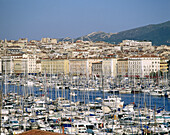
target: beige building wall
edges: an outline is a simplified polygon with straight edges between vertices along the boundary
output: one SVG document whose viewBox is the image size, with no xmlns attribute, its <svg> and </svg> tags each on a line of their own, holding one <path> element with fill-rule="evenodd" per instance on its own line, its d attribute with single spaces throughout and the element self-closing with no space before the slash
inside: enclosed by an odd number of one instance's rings
<svg viewBox="0 0 170 135">
<path fill-rule="evenodd" d="M 41 71 L 41 60 L 36 60 L 36 73 L 41 73 L 42 69 Z"/>
<path fill-rule="evenodd" d="M 87 77 L 89 73 L 88 70 L 88 66 L 89 68 L 87 59 L 70 59 L 69 62 L 69 73 L 72 75 L 76 75 L 74 76 L 79 75 L 87 75 Z"/>
<path fill-rule="evenodd" d="M 27 72 L 30 73 L 36 73 L 36 58 L 34 57 L 28 57 L 27 60 Z"/>
<path fill-rule="evenodd" d="M 114 79 L 117 75 L 117 59 L 115 58 L 104 58 L 102 63 L 103 75 L 106 76 L 114 77 Z"/>
<path fill-rule="evenodd" d="M 118 75 L 124 76 L 128 75 L 128 59 L 120 59 L 118 60 L 117 61 L 117 69 Z"/>
<path fill-rule="evenodd" d="M 164 73 L 167 73 L 168 71 L 168 62 L 167 64 L 168 60 L 166 59 L 161 59 L 160 62 L 160 71 Z"/>
<path fill-rule="evenodd" d="M 45 73 L 52 74 L 65 74 L 65 75 L 69 73 L 69 60 L 67 59 L 51 59 L 47 58 L 49 59 L 42 59 L 41 62 L 41 72 L 43 73 L 47 72 Z"/>
<path fill-rule="evenodd" d="M 26 70 L 27 64 L 26 66 L 27 62 L 27 59 L 23 58 L 15 58 L 14 60 L 13 58 L 14 68 L 14 73 L 16 74 L 20 73 L 18 74 L 23 73 L 28 73 Z"/>
<path fill-rule="evenodd" d="M 55 43 L 57 43 L 57 39 L 51 39 L 51 43 L 57 44 Z"/>
<path fill-rule="evenodd" d="M 51 64 L 51 59 L 46 59 L 48 58 L 44 59 L 41 59 L 41 73 L 50 73 L 50 68 L 49 67 Z"/>
<path fill-rule="evenodd" d="M 2 60 L 0 56 L 0 75 L 2 72 Z"/>
<path fill-rule="evenodd" d="M 66 74 L 64 75 L 69 74 L 69 60 L 67 59 L 53 59 L 52 61 L 52 65 L 53 73 L 56 74 Z"/>
<path fill-rule="evenodd" d="M 100 77 L 101 79 L 102 75 L 102 62 L 94 62 L 96 63 L 92 63 L 92 76 L 95 77 L 93 76 L 97 77 Z"/>
<path fill-rule="evenodd" d="M 10 46 L 21 46 L 19 47 L 24 48 L 25 47 L 25 43 L 23 42 L 15 42 Z M 9 45 L 8 44 L 8 46 L 9 46 Z"/>
<path fill-rule="evenodd" d="M 43 43 L 48 43 L 50 40 L 50 38 L 42 38 L 41 41 Z"/>
<path fill-rule="evenodd" d="M 90 58 L 92 59 L 87 59 L 88 64 L 87 62 L 88 65 L 88 69 L 89 75 L 92 75 L 92 63 L 101 62 L 102 60 L 103 59 L 94 58 Z"/>
<path fill-rule="evenodd" d="M 1 71 L 7 74 L 12 74 L 14 71 L 13 60 L 12 56 L 3 56 L 2 59 L 2 65 L 3 69 L 2 70 L 4 71 Z"/>
</svg>

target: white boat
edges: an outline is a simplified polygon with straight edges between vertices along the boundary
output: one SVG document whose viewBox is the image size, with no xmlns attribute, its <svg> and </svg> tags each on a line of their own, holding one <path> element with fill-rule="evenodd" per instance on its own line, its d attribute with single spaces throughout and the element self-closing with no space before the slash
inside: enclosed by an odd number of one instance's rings
<svg viewBox="0 0 170 135">
<path fill-rule="evenodd" d="M 123 89 L 119 90 L 119 93 L 122 94 L 130 94 L 131 93 L 131 89 L 129 88 L 121 88 Z"/>
<path fill-rule="evenodd" d="M 151 94 L 149 95 L 156 96 L 164 96 L 165 94 L 165 92 L 160 89 L 155 89 L 149 93 Z"/>
<path fill-rule="evenodd" d="M 103 100 L 103 104 L 110 107 L 122 108 L 124 104 L 124 101 L 121 101 L 121 98 L 113 95 L 112 96 L 108 96 L 107 98 Z"/>
</svg>

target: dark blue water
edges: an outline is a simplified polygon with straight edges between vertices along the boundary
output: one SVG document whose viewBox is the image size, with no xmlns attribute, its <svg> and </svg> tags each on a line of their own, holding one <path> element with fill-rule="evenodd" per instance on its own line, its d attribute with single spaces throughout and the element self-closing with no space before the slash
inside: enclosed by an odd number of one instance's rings
<svg viewBox="0 0 170 135">
<path fill-rule="evenodd" d="M 104 93 L 100 91 L 70 91 L 69 89 L 61 90 L 62 89 L 47 88 L 47 92 L 45 94 L 45 91 L 39 91 L 40 88 L 38 87 L 28 87 L 11 85 L 7 85 L 7 92 L 13 92 L 17 93 L 21 95 L 25 95 L 27 90 L 28 95 L 34 93 L 35 96 L 42 96 L 46 94 L 48 97 L 54 100 L 59 97 L 64 97 L 75 102 L 79 101 L 87 103 L 92 102 L 96 102 L 95 98 L 97 97 L 106 98 L 108 98 L 106 97 L 113 94 L 108 93 Z M 134 102 L 137 106 L 141 107 L 145 107 L 145 102 L 147 107 L 151 107 L 153 109 L 154 107 L 159 108 L 165 108 L 166 111 L 170 111 L 170 99 L 166 98 L 168 97 L 164 97 L 150 96 L 149 94 L 145 94 L 145 97 L 143 93 L 140 93 L 136 94 L 127 94 L 118 94 L 119 98 L 120 96 L 125 105 Z M 77 95 L 75 96 L 70 96 L 70 92 L 73 92 Z M 5 86 L 3 86 L 3 94 L 5 91 Z"/>
</svg>

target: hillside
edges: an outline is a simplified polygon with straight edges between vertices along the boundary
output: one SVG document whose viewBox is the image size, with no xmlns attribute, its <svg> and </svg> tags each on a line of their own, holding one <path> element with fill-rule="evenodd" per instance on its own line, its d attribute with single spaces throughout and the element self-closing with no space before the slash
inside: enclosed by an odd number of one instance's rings
<svg viewBox="0 0 170 135">
<path fill-rule="evenodd" d="M 167 22 L 159 24 L 154 24 L 141 27 L 129 30 L 124 31 L 117 33 L 112 33 L 98 32 L 94 32 L 82 37 L 77 38 L 76 40 L 82 39 L 84 40 L 99 41 L 103 41 L 111 43 L 116 43 L 116 44 L 122 41 L 123 40 L 127 39 L 134 40 L 148 40 L 153 42 L 153 45 L 161 45 L 163 44 L 170 45 L 170 21 Z"/>
</svg>

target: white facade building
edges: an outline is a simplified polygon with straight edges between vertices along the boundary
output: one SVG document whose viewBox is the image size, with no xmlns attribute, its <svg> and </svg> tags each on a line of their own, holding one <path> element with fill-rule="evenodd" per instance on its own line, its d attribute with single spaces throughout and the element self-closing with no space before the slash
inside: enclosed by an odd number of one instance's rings
<svg viewBox="0 0 170 135">
<path fill-rule="evenodd" d="M 137 47 L 141 46 L 143 47 L 146 46 L 152 46 L 152 42 L 148 41 L 142 41 L 128 40 L 123 40 L 121 44 L 121 45 L 134 46 L 139 46 Z"/>
<path fill-rule="evenodd" d="M 140 56 L 142 57 L 138 56 L 140 57 L 132 57 L 128 59 L 128 75 L 130 76 L 134 76 L 132 77 L 136 76 L 143 77 L 149 76 L 151 72 L 158 72 L 160 69 L 160 58 L 156 56 Z"/>
<path fill-rule="evenodd" d="M 35 55 L 30 56 L 32 55 L 22 55 L 24 56 L 22 57 L 27 59 L 26 70 L 27 73 L 36 73 L 37 71 L 36 60 L 37 60 Z"/>
</svg>

